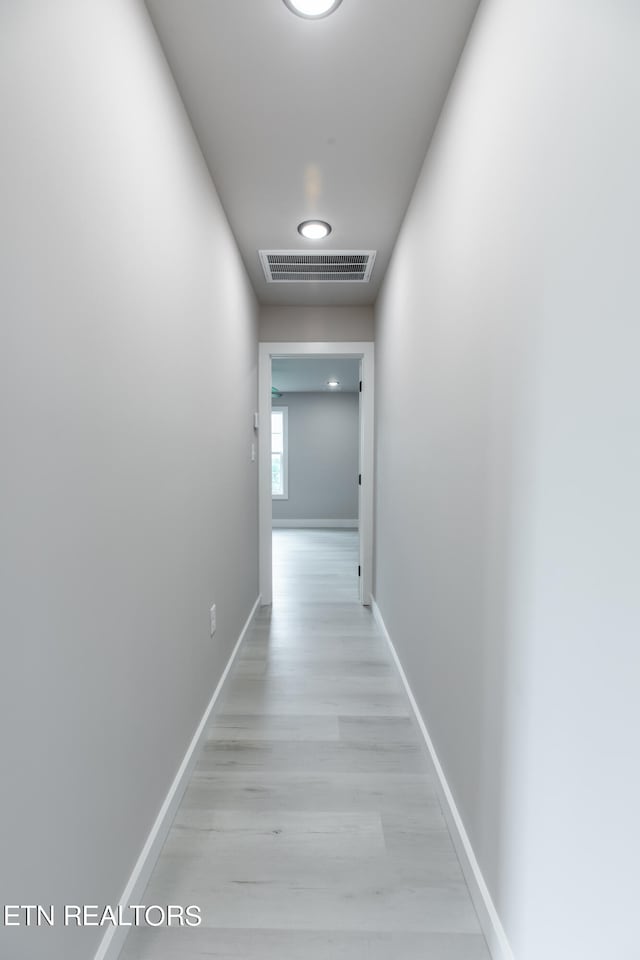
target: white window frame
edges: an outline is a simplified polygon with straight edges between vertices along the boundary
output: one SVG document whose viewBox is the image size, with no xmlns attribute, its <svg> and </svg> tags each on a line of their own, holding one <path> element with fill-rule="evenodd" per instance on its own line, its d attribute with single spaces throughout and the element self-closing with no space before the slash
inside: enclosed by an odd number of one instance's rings
<svg viewBox="0 0 640 960">
<path fill-rule="evenodd" d="M 288 500 L 288 406 L 277 404 L 272 404 L 272 412 L 281 411 L 283 415 L 283 447 L 282 462 L 283 490 L 283 494 L 271 494 L 273 500 Z"/>
</svg>

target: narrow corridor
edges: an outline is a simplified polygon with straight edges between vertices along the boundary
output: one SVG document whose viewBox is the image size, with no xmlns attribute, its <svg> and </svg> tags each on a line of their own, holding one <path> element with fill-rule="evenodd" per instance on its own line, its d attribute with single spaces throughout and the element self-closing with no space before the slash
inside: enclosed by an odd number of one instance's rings
<svg viewBox="0 0 640 960">
<path fill-rule="evenodd" d="M 141 929 L 130 933 L 123 960 L 201 960 L 205 957 L 250 960 L 488 960 L 488 952 L 440 809 L 429 764 L 388 649 L 369 609 L 357 604 L 357 533 L 349 530 L 275 530 L 274 535 L 274 605 L 260 611 L 242 647 L 216 709 L 203 752 L 143 901 L 148 904 L 199 904 L 204 922 L 200 928 Z"/>
</svg>

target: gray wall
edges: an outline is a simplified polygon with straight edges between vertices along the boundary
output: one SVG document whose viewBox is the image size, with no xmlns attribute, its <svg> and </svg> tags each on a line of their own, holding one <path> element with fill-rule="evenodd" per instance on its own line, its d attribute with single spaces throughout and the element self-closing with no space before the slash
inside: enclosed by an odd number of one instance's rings
<svg viewBox="0 0 640 960">
<path fill-rule="evenodd" d="M 294 342 L 323 341 L 336 342 L 361 341 L 367 342 L 374 340 L 374 317 L 373 308 L 366 306 L 332 307 L 311 306 L 299 307 L 282 306 L 278 307 L 262 305 L 260 309 L 259 322 L 259 336 L 261 342 Z"/>
<path fill-rule="evenodd" d="M 0 108 L 3 116 L 0 239 L 0 392 L 2 468 L 0 728 L 4 731 L 0 882 L 2 903 L 116 903 L 257 594 L 257 475 L 250 457 L 257 371 L 257 310 L 228 226 L 142 3 L 135 0 L 5 0 L 0 7 Z M 89 960 L 104 930 L 0 928 L 0 954 L 12 960 Z M 219 604 L 216 642 L 209 637 L 209 605 Z"/>
<path fill-rule="evenodd" d="M 358 395 L 351 393 L 303 393 L 284 393 L 274 406 L 288 406 L 289 466 L 289 498 L 285 500 L 273 500 L 273 519 L 356 519 L 358 515 L 357 483 L 359 442 Z"/>
<path fill-rule="evenodd" d="M 640 6 L 627 0 L 484 0 L 412 200 L 377 309 L 377 599 L 424 715 L 479 861 L 518 960 L 597 960 L 605 955 L 629 959 L 639 954 L 635 925 L 640 796 L 638 769 L 640 592 L 639 421 L 640 296 L 637 229 L 640 213 L 639 67 Z"/>
</svg>

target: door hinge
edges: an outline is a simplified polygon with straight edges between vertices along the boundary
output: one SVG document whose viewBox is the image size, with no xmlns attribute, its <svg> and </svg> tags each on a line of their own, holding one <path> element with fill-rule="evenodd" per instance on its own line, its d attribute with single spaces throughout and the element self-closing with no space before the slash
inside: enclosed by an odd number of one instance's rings
<svg viewBox="0 0 640 960">
<path fill-rule="evenodd" d="M 358 477 L 358 485 L 362 486 L 362 474 L 359 474 Z"/>
<path fill-rule="evenodd" d="M 363 385 L 361 379 L 359 382 L 359 392 L 362 392 L 362 389 Z"/>
<path fill-rule="evenodd" d="M 358 575 L 360 578 L 361 574 L 361 567 L 362 566 L 358 565 Z"/>
</svg>

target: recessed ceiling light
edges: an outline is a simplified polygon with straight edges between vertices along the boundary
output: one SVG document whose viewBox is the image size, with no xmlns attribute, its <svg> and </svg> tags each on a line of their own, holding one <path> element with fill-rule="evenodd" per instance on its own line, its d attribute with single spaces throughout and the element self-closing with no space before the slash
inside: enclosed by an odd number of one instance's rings
<svg viewBox="0 0 640 960">
<path fill-rule="evenodd" d="M 338 380 L 334 379 L 327 381 L 327 386 L 334 389 L 338 387 L 339 387 L 340 384 Z"/>
<path fill-rule="evenodd" d="M 331 232 L 331 227 L 327 222 L 316 220 L 308 220 L 299 224 L 297 229 L 300 234 L 307 239 L 314 240 L 318 240 L 326 238 Z"/>
<path fill-rule="evenodd" d="M 342 0 L 284 0 L 285 4 L 295 13 L 299 16 L 310 19 L 317 19 L 330 15 L 339 5 Z"/>
</svg>

